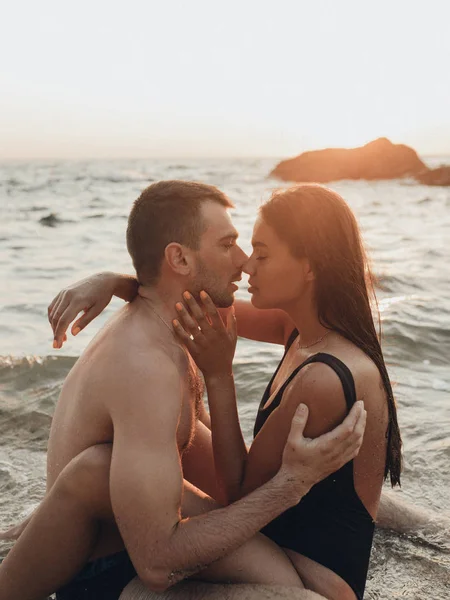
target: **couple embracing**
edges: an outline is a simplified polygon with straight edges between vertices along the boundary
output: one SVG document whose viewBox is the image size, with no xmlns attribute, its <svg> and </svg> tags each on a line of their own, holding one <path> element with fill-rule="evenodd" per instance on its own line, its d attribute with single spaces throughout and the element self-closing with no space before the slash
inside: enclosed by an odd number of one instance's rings
<svg viewBox="0 0 450 600">
<path fill-rule="evenodd" d="M 62 345 L 68 325 L 82 309 L 84 313 L 71 330 L 76 333 L 102 310 L 114 294 L 129 301 L 92 340 L 67 377 L 55 410 L 49 441 L 46 497 L 29 520 L 17 529 L 18 540 L 0 567 L 0 600 L 37 600 L 57 590 L 57 600 L 236 599 L 360 600 L 363 596 L 383 481 L 389 477 L 393 486 L 400 483 L 401 440 L 392 390 L 372 316 L 373 285 L 355 217 L 339 194 L 319 185 L 302 185 L 275 193 L 260 209 L 253 232 L 251 257 L 237 245 L 238 234 L 227 214 L 233 203 L 215 187 L 194 182 L 162 181 L 146 188 L 131 208 L 126 241 L 136 272 L 136 278 L 106 273 L 88 279 L 60 293 L 48 309 L 57 348 Z M 263 394 L 255 422 L 253 443 L 247 449 L 239 424 L 232 365 L 237 336 L 285 346 L 284 356 Z M 233 300 L 242 271 L 249 275 L 251 302 Z M 384 507 L 387 520 L 397 508 L 392 501 Z M 203 385 L 207 393 L 209 413 L 203 403 Z"/>
</svg>

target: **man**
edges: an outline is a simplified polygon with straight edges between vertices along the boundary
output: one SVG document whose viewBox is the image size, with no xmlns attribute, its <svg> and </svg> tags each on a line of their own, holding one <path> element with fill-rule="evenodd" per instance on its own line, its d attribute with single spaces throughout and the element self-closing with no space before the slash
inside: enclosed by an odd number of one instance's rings
<svg viewBox="0 0 450 600">
<path fill-rule="evenodd" d="M 48 494 L 0 569 L 0 600 L 35 600 L 69 582 L 58 596 L 63 599 L 102 598 L 105 571 L 109 581 L 108 599 L 118 598 L 124 586 L 136 573 L 146 587 L 159 593 L 195 573 L 208 580 L 290 585 L 301 589 L 301 582 L 284 552 L 257 532 L 271 520 L 301 500 L 311 487 L 355 456 L 361 444 L 366 412 L 358 402 L 341 426 L 311 443 L 302 436 L 308 413 L 299 409 L 294 419 L 279 472 L 271 480 L 241 500 L 222 508 L 203 492 L 220 499 L 214 484 L 210 437 L 197 374 L 191 359 L 172 333 L 175 304 L 187 288 L 195 297 L 205 289 L 217 306 L 230 307 L 246 256 L 236 243 L 237 235 L 226 210 L 232 205 L 225 195 L 214 187 L 196 183 L 171 181 L 154 184 L 144 191 L 134 205 L 128 221 L 127 244 L 144 293 L 115 314 L 86 349 L 66 379 L 54 415 L 48 449 Z M 95 470 L 78 480 L 69 476 L 90 450 L 100 445 L 100 456 L 111 454 L 110 472 L 99 469 L 106 477 L 107 502 L 95 495 Z M 81 579 L 70 580 L 84 564 L 83 556 L 90 556 L 91 563 Z M 215 598 L 234 597 L 217 587 Z M 298 589 L 295 597 L 307 599 L 307 592 Z"/>
</svg>

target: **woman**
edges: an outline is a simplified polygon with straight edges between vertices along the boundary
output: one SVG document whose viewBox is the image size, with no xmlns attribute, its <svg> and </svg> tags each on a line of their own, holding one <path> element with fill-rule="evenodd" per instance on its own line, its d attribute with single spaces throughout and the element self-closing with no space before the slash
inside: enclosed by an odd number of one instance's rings
<svg viewBox="0 0 450 600">
<path fill-rule="evenodd" d="M 364 442 L 358 457 L 319 484 L 296 506 L 268 525 L 263 532 L 284 549 L 307 587 L 333 600 L 352 600 L 363 597 L 374 527 L 383 479 L 390 475 L 392 485 L 400 484 L 401 442 L 392 391 L 373 321 L 369 299 L 374 290 L 355 217 L 339 195 L 321 186 L 301 185 L 275 194 L 261 209 L 253 234 L 253 252 L 244 268 L 248 274 L 253 307 L 236 302 L 238 335 L 262 341 L 285 344 L 285 354 L 263 396 L 255 424 L 255 439 L 249 451 L 244 447 L 237 418 L 233 385 L 226 364 L 219 383 L 206 380 L 212 425 L 214 457 L 220 484 L 228 500 L 232 501 L 248 493 L 272 477 L 277 471 L 293 414 L 300 403 L 308 404 L 309 414 L 306 435 L 312 438 L 332 429 L 341 422 L 357 398 L 363 399 L 368 415 Z M 218 320 L 206 296 L 203 311 L 191 297 L 179 308 L 180 320 L 175 329 L 200 367 L 207 372 L 209 364 L 221 360 L 217 342 L 233 345 L 234 341 Z M 74 310 L 64 294 L 57 297 L 50 309 L 50 317 L 60 336 Z M 97 295 L 105 297 L 109 293 L 95 291 L 89 303 L 93 308 L 74 325 L 75 332 L 103 308 L 110 299 L 96 301 Z M 134 281 L 111 277 L 108 284 L 117 286 L 122 297 L 132 297 L 137 285 Z"/>
</svg>

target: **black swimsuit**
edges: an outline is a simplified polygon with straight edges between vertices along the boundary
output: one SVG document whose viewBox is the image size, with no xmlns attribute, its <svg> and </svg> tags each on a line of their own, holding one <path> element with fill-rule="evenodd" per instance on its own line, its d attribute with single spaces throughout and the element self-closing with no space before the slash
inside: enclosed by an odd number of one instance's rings
<svg viewBox="0 0 450 600">
<path fill-rule="evenodd" d="M 374 530 L 374 522 L 355 490 L 353 472 L 353 460 L 339 470 L 314 486 L 306 496 L 297 505 L 283 513 L 261 531 L 280 546 L 294 551 L 305 556 L 330 569 L 342 578 L 353 590 L 359 600 L 363 598 Z M 354 382 L 351 372 L 343 362 L 330 354 L 320 353 L 313 355 L 294 370 L 279 390 L 267 409 L 263 409 L 270 396 L 271 386 L 292 343 L 298 334 L 295 329 L 287 343 L 285 353 L 262 398 L 254 428 L 254 437 L 258 433 L 272 412 L 280 403 L 285 389 L 303 367 L 314 362 L 320 362 L 329 365 L 336 373 L 341 381 L 348 409 L 357 401 Z"/>
</svg>

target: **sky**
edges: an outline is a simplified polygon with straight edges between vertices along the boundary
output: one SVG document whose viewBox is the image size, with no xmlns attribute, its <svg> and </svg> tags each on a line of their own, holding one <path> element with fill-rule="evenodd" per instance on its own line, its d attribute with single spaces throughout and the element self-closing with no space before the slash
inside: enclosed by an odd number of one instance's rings
<svg viewBox="0 0 450 600">
<path fill-rule="evenodd" d="M 124 1 L 82 0 L 73 3 L 50 0 L 15 0 L 3 8 L 0 26 L 0 158 L 76 158 L 292 156 L 308 149 L 334 146 L 351 147 L 385 135 L 395 142 L 411 144 L 422 155 L 450 154 L 450 2 L 446 0 L 377 0 L 256 0 Z"/>
</svg>

